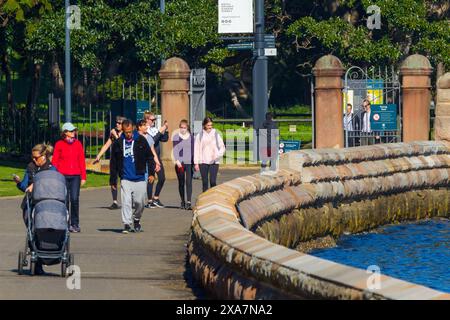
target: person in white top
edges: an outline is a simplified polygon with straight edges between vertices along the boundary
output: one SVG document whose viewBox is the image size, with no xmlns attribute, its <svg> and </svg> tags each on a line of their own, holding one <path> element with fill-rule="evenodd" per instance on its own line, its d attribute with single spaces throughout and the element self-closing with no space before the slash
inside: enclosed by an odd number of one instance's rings
<svg viewBox="0 0 450 320">
<path fill-rule="evenodd" d="M 370 119 L 371 121 L 371 104 L 369 100 L 364 98 L 363 103 L 364 112 L 362 112 L 361 119 L 362 123 L 361 128 L 362 135 L 361 133 L 361 145 L 373 145 L 374 143 L 374 138 L 372 133 Z"/>
<path fill-rule="evenodd" d="M 225 154 L 225 146 L 222 138 L 218 132 L 213 127 L 213 121 L 210 117 L 206 117 L 203 121 L 203 130 L 195 137 L 194 152 L 194 158 L 195 170 L 201 172 L 203 192 L 205 192 L 208 188 L 208 184 L 212 187 L 216 186 L 216 181 L 219 168 L 219 164 L 220 158 Z"/>
</svg>

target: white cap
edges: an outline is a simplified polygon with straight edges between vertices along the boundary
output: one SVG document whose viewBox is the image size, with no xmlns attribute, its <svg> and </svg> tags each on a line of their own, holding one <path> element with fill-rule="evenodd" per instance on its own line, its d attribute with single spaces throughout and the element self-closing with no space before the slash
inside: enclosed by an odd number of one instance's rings
<svg viewBox="0 0 450 320">
<path fill-rule="evenodd" d="M 76 128 L 72 123 L 68 122 L 66 123 L 64 123 L 62 127 L 62 131 L 64 132 L 65 131 L 72 131 L 76 130 Z"/>
</svg>

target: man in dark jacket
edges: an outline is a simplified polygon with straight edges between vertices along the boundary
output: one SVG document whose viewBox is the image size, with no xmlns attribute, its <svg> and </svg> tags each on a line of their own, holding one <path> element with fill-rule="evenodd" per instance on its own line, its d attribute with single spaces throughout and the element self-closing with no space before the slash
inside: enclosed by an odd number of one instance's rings
<svg viewBox="0 0 450 320">
<path fill-rule="evenodd" d="M 279 132 L 276 122 L 273 119 L 273 114 L 269 111 L 265 116 L 266 120 L 264 121 L 260 130 L 259 131 L 259 148 L 261 163 L 261 173 L 265 172 L 267 169 L 267 164 L 270 160 L 270 171 L 277 171 L 277 164 L 279 144 L 278 142 Z"/>
<path fill-rule="evenodd" d="M 123 135 L 113 143 L 111 157 L 111 169 L 110 178 L 113 182 L 117 180 L 117 174 L 121 179 L 122 220 L 124 225 L 123 233 L 129 233 L 131 230 L 131 223 L 135 224 L 133 229 L 137 232 L 141 231 L 141 227 L 140 220 L 144 209 L 146 196 L 146 187 L 147 183 L 145 175 L 148 171 L 148 182 L 153 182 L 155 173 L 155 162 L 149 145 L 146 139 L 137 132 L 133 130 L 133 124 L 129 119 L 122 122 Z"/>
</svg>

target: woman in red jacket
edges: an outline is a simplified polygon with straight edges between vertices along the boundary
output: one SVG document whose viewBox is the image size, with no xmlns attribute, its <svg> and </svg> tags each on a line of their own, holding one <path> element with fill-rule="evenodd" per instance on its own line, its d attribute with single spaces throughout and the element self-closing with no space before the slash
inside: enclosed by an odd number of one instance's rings
<svg viewBox="0 0 450 320">
<path fill-rule="evenodd" d="M 62 128 L 62 138 L 56 143 L 52 160 L 52 164 L 59 172 L 65 176 L 68 194 L 68 210 L 70 206 L 71 215 L 70 220 L 70 232 L 80 232 L 79 221 L 79 201 L 80 187 L 84 185 L 86 181 L 86 172 L 85 157 L 83 147 L 79 140 L 75 138 L 76 127 L 71 123 L 65 123 Z"/>
</svg>

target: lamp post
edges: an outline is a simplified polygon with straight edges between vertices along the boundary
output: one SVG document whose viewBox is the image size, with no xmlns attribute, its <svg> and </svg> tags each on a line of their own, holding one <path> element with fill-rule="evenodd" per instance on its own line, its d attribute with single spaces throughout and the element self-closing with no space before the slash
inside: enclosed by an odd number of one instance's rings
<svg viewBox="0 0 450 320">
<path fill-rule="evenodd" d="M 255 0 L 255 25 L 254 44 L 255 44 L 253 72 L 253 118 L 254 138 L 256 138 L 253 143 L 254 149 L 253 158 L 254 162 L 259 160 L 259 133 L 258 131 L 261 127 L 264 121 L 265 115 L 268 110 L 268 58 L 265 54 L 264 49 L 265 45 L 264 40 L 265 28 L 264 5 L 264 0 Z"/>
<path fill-rule="evenodd" d="M 71 122 L 71 82 L 70 56 L 70 29 L 68 25 L 69 23 L 70 14 L 69 12 L 70 0 L 65 0 L 65 122 Z"/>
</svg>

